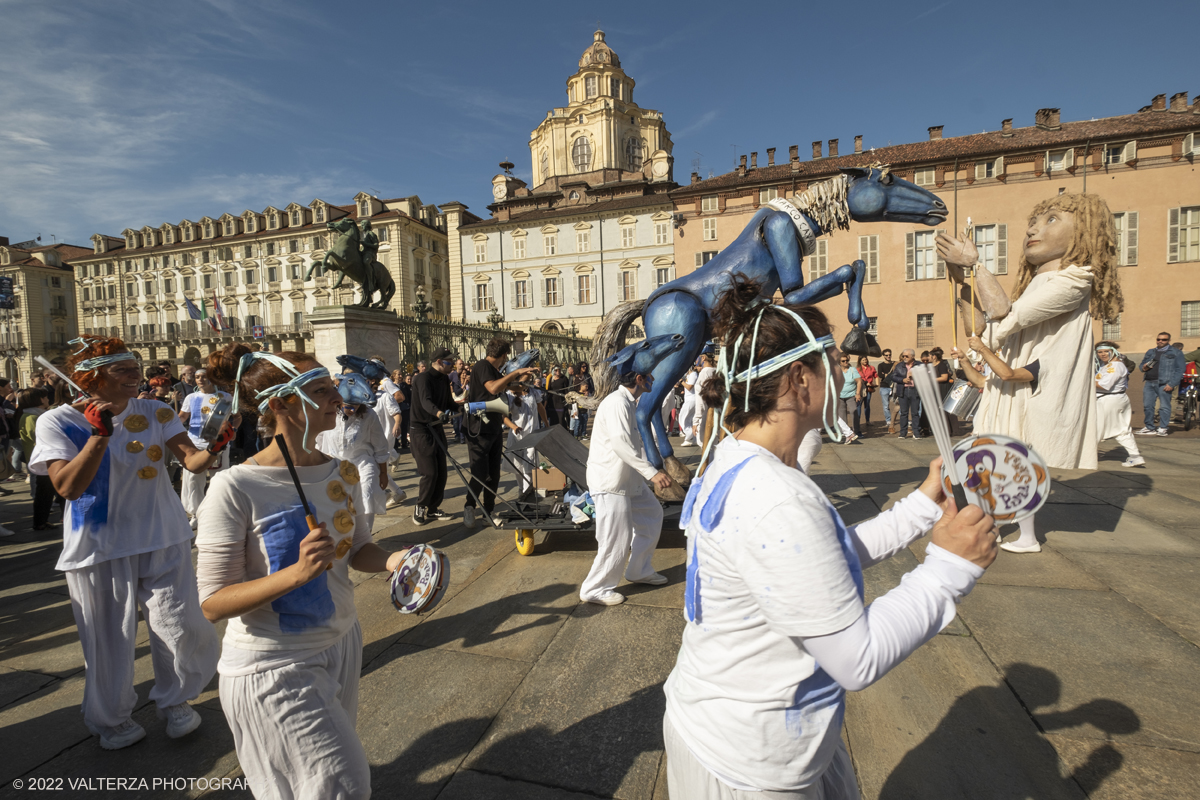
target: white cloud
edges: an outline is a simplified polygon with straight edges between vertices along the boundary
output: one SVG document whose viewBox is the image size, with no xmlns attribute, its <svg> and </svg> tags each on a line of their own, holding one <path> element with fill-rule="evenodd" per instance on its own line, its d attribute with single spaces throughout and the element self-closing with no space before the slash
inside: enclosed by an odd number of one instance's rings
<svg viewBox="0 0 1200 800">
<path fill-rule="evenodd" d="M 696 120 L 677 132 L 673 133 L 673 139 L 679 140 L 686 136 L 696 133 L 709 125 L 719 117 L 720 113 L 718 109 L 713 109 L 704 113 Z"/>
</svg>

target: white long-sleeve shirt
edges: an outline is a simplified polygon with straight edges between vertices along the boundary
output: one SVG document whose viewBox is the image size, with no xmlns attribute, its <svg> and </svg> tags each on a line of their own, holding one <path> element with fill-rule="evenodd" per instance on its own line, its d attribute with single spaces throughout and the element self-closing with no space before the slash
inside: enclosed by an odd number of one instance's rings
<svg viewBox="0 0 1200 800">
<path fill-rule="evenodd" d="M 646 481 L 659 472 L 646 458 L 643 444 L 636 423 L 636 400 L 627 387 L 621 386 L 602 401 L 596 412 L 587 466 L 587 481 L 589 491 L 594 494 L 600 492 L 632 496 L 640 495 L 645 489 Z"/>
</svg>

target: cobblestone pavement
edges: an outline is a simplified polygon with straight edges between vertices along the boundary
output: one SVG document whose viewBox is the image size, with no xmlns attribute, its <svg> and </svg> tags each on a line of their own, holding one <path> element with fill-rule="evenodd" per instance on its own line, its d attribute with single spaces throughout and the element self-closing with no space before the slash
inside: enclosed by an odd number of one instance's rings
<svg viewBox="0 0 1200 800">
<path fill-rule="evenodd" d="M 1097 473 L 1056 471 L 1054 491 L 1037 522 L 1047 542 L 1038 556 L 1002 553 L 948 628 L 880 682 L 849 697 L 845 730 L 864 798 L 1200 798 L 1200 649 L 1197 567 L 1200 558 L 1200 439 L 1193 433 L 1143 438 L 1147 469 L 1122 469 L 1120 453 L 1106 442 Z M 424 540 L 448 551 L 453 583 L 443 603 L 428 617 L 401 616 L 390 605 L 385 576 L 354 576 L 365 645 L 358 728 L 372 763 L 375 796 L 406 798 L 667 798 L 661 738 L 662 684 L 673 665 L 683 624 L 684 538 L 669 518 L 654 563 L 671 580 L 665 587 L 624 586 L 629 602 L 609 609 L 578 603 L 577 590 L 596 548 L 589 533 L 539 534 L 533 556 L 517 555 L 510 532 L 464 529 L 456 512 L 439 524 L 416 529 L 406 507 L 376 521 L 376 539 L 389 549 Z M 24 796 L 13 781 L 62 780 L 60 797 L 250 797 L 249 793 L 184 780 L 168 790 L 105 791 L 100 778 L 233 779 L 241 774 L 213 681 L 197 703 L 205 724 L 183 740 L 168 740 L 147 696 L 153 674 L 144 625 L 137 645 L 137 719 L 149 732 L 143 742 L 119 752 L 103 752 L 82 724 L 83 660 L 62 575 L 52 569 L 62 541 L 30 532 L 25 484 L 7 483 L 13 494 L 0 498 L 0 521 L 19 532 L 0 546 L 0 797 Z M 935 454 L 933 442 L 889 439 L 876 424 L 857 445 L 825 445 L 812 473 L 850 523 L 869 518 L 912 489 Z M 923 558 L 923 541 L 866 573 L 872 597 L 892 587 Z M 447 511 L 459 512 L 465 492 L 452 470 Z M 398 479 L 413 490 L 416 478 L 406 457 Z M 71 786 L 90 778 L 92 791 Z"/>
</svg>

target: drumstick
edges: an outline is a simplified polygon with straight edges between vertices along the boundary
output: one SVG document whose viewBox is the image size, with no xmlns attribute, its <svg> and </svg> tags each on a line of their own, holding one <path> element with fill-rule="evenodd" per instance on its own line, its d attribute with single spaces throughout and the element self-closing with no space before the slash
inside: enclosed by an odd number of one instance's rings
<svg viewBox="0 0 1200 800">
<path fill-rule="evenodd" d="M 281 452 L 298 494 L 305 514 L 305 518 L 310 531 L 317 530 L 320 526 L 312 513 L 303 490 L 284 438 L 281 434 L 277 434 L 274 439 Z M 331 569 L 333 563 L 329 563 L 325 569 Z"/>
<path fill-rule="evenodd" d="M 952 493 L 957 507 L 960 511 L 967 506 L 966 496 L 961 484 L 961 480 L 956 473 L 955 464 L 949 432 L 933 368 L 924 364 L 918 364 L 910 368 L 912 376 L 940 453 L 950 480 Z"/>
</svg>

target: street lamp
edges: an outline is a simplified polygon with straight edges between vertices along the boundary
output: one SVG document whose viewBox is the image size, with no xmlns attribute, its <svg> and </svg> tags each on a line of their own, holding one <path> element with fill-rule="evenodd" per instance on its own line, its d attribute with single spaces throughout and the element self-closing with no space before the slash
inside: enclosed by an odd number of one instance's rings
<svg viewBox="0 0 1200 800">
<path fill-rule="evenodd" d="M 493 328 L 498 328 L 504 321 L 504 317 L 496 308 L 493 303 L 492 309 L 487 318 L 488 322 L 492 325 Z"/>
<path fill-rule="evenodd" d="M 429 312 L 433 306 L 427 302 L 423 285 L 418 284 L 415 290 L 416 301 L 410 308 L 420 320 L 425 320 Z"/>
</svg>

